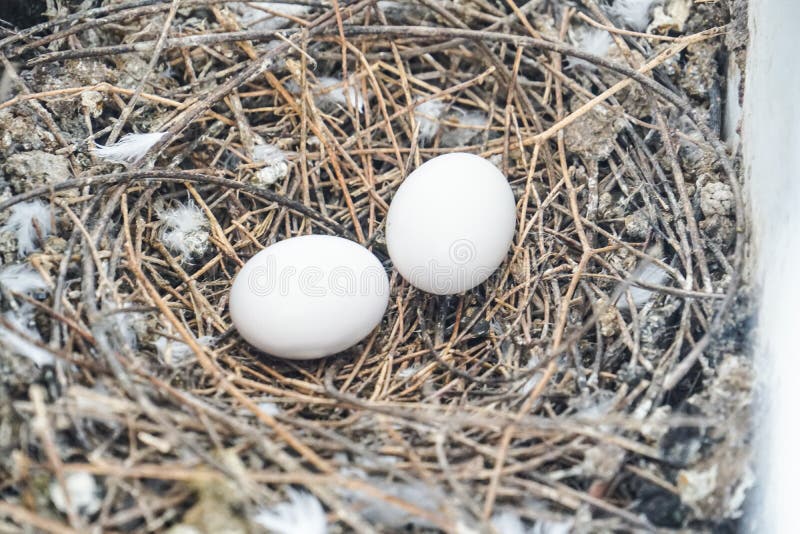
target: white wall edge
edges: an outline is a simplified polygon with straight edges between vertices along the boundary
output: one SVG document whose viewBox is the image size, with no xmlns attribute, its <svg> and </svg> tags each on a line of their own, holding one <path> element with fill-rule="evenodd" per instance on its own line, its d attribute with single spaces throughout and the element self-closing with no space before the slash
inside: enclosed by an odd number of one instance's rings
<svg viewBox="0 0 800 534">
<path fill-rule="evenodd" d="M 745 82 L 742 144 L 749 201 L 753 216 L 752 241 L 755 263 L 755 287 L 760 299 L 755 348 L 755 363 L 763 396 L 759 410 L 754 415 L 757 433 L 756 452 L 759 465 L 759 490 L 752 512 L 755 532 L 791 533 L 800 531 L 796 509 L 800 492 L 800 164 L 800 3 L 796 0 L 751 0 L 749 8 L 750 39 Z"/>
</svg>

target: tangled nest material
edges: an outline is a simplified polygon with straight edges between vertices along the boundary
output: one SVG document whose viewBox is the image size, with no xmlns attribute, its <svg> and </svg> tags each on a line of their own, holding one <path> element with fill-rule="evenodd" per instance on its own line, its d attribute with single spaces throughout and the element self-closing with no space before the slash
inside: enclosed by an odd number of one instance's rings
<svg viewBox="0 0 800 534">
<path fill-rule="evenodd" d="M 14 91 L 0 107 L 3 200 L 0 204 L 3 315 L 0 321 L 0 514 L 11 532 L 28 525 L 43 531 L 298 532 L 344 531 L 583 532 L 719 527 L 737 519 L 751 478 L 747 469 L 751 370 L 742 345 L 749 308 L 742 280 L 745 224 L 735 159 L 719 139 L 721 60 L 729 16 L 725 2 L 698 3 L 683 13 L 644 1 L 649 28 L 625 19 L 633 4 L 547 1 L 286 2 L 245 4 L 220 0 L 140 0 L 66 6 L 47 22 L 0 39 L 0 59 Z M 386 209 L 402 179 L 423 161 L 453 150 L 488 156 L 507 175 L 518 201 L 518 232 L 508 259 L 487 284 L 450 299 L 420 293 L 391 272 L 392 300 L 383 322 L 362 344 L 336 357 L 304 363 L 282 362 L 255 351 L 233 332 L 226 306 L 229 283 L 242 263 L 271 242 L 306 233 L 330 233 L 364 243 L 390 267 L 383 237 Z"/>
</svg>

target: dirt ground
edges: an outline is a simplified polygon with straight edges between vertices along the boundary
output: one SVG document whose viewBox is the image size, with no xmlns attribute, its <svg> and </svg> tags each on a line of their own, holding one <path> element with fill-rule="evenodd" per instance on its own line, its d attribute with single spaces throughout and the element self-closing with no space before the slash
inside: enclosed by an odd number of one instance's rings
<svg viewBox="0 0 800 534">
<path fill-rule="evenodd" d="M 221 0 L 49 1 L 4 3 L 0 10 L 0 266 L 0 530 L 4 532 L 165 532 L 178 533 L 349 532 L 737 532 L 754 478 L 749 461 L 754 374 L 748 345 L 753 311 L 747 280 L 747 221 L 740 188 L 737 118 L 741 88 L 730 83 L 732 70 L 744 71 L 747 2 L 736 0 L 528 0 L 234 2 Z M 363 343 L 334 357 L 308 362 L 286 362 L 253 350 L 232 329 L 227 303 L 231 281 L 243 262 L 270 243 L 309 232 L 339 235 L 368 246 L 389 271 L 392 293 L 385 319 Z M 392 196 L 409 172 L 435 155 L 462 150 L 486 156 L 506 174 L 517 199 L 518 230 L 508 258 L 488 282 L 462 295 L 441 298 L 414 289 L 393 271 L 384 240 L 384 219 Z"/>
</svg>

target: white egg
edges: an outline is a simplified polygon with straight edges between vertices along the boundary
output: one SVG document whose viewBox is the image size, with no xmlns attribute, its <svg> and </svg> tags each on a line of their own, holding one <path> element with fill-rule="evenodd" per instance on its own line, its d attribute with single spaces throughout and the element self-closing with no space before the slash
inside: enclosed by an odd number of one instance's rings
<svg viewBox="0 0 800 534">
<path fill-rule="evenodd" d="M 401 185 L 391 202 L 387 217 L 386 238 L 389 254 L 399 273 L 412 285 L 427 292 L 442 295 L 459 293 L 475 287 L 487 279 L 497 268 L 506 256 L 514 234 L 516 222 L 516 207 L 513 193 L 504 175 L 489 161 L 476 155 L 464 153 L 451 153 L 433 158 L 411 173 Z"/>
<path fill-rule="evenodd" d="M 256 348 L 272 355 L 289 359 L 311 359 L 332 355 L 353 346 L 369 334 L 380 322 L 388 304 L 389 284 L 387 275 L 379 260 L 368 250 L 355 242 L 334 236 L 308 235 L 288 239 L 271 245 L 248 260 L 237 275 L 232 285 L 229 304 L 232 321 L 242 337 Z"/>
</svg>

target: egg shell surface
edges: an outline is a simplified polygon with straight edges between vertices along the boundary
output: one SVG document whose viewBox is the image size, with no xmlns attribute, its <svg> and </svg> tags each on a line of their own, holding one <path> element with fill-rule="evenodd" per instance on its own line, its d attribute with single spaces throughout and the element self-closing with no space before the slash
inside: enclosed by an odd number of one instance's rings
<svg viewBox="0 0 800 534">
<path fill-rule="evenodd" d="M 391 202 L 387 217 L 386 240 L 389 254 L 396 269 L 412 285 L 427 292 L 441 295 L 461 293 L 482 283 L 496 270 L 506 256 L 514 235 L 516 223 L 516 205 L 513 193 L 504 174 L 490 162 L 482 157 L 466 153 L 452 153 L 433 158 L 411 173 L 401 185 Z"/>
<path fill-rule="evenodd" d="M 371 252 L 359 244 L 339 237 L 323 235 L 306 235 L 283 240 L 267 247 L 248 260 L 235 278 L 231 288 L 229 308 L 233 324 L 244 339 L 253 346 L 271 355 L 294 360 L 312 359 L 332 355 L 351 347 L 368 335 L 381 321 L 389 300 L 389 281 L 382 264 Z"/>
</svg>

